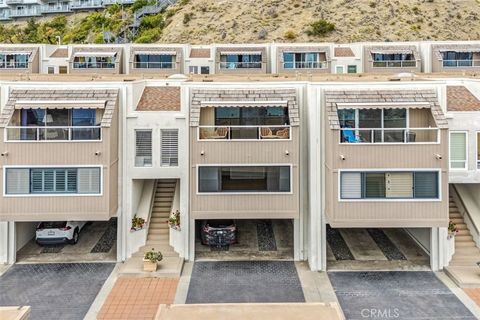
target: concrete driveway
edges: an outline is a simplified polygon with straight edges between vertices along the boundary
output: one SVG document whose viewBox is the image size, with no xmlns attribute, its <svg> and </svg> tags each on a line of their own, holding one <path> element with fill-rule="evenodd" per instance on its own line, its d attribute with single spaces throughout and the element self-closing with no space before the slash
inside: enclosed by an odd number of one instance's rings
<svg viewBox="0 0 480 320">
<path fill-rule="evenodd" d="M 43 319 L 82 320 L 86 314 L 103 284 L 114 268 L 114 263 L 66 263 L 64 264 L 22 264 L 11 266 L 0 278 L 0 306 L 18 306 L 27 305 L 32 307 L 31 320 Z"/>
<path fill-rule="evenodd" d="M 225 261 L 221 262 L 195 262 L 192 273 L 186 301 L 187 304 L 196 303 L 236 303 L 301 302 L 305 302 L 303 291 L 294 262 L 290 261 Z"/>
<path fill-rule="evenodd" d="M 446 319 L 454 319 L 471 320 L 476 319 L 455 295 L 437 278 L 433 272 L 329 272 L 328 274 L 343 311 L 347 319 L 351 320 L 378 319 L 435 319 L 439 320 Z"/>
</svg>

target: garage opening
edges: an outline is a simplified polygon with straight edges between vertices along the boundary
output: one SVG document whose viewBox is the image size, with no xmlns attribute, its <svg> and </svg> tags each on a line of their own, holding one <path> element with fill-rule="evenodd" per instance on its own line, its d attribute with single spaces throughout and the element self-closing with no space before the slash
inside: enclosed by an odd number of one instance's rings
<svg viewBox="0 0 480 320">
<path fill-rule="evenodd" d="M 430 270 L 430 258 L 428 253 L 430 248 L 429 239 L 430 229 L 426 228 L 421 229 L 385 228 L 332 228 L 328 224 L 326 237 L 327 241 L 327 270 L 332 271 L 394 271 L 399 270 L 422 271 L 426 271 Z"/>
<path fill-rule="evenodd" d="M 108 221 L 55 221 L 33 222 L 15 222 L 16 244 L 17 251 L 16 258 L 16 263 L 42 263 L 65 262 L 115 262 L 117 249 L 117 218 L 112 218 Z"/>
<path fill-rule="evenodd" d="M 293 260 L 294 254 L 294 237 L 293 220 L 289 219 L 240 219 L 236 220 L 195 220 L 195 256 L 198 261 L 239 260 Z"/>
</svg>

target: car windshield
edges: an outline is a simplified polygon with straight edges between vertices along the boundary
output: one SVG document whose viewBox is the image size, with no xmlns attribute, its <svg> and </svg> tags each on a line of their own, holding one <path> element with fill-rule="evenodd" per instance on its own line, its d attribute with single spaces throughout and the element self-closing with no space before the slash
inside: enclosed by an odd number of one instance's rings
<svg viewBox="0 0 480 320">
<path fill-rule="evenodd" d="M 41 228 L 50 229 L 59 228 L 63 228 L 66 226 L 67 222 L 65 221 L 52 221 L 48 222 L 42 222 L 39 226 L 38 228 L 43 229 Z"/>
<path fill-rule="evenodd" d="M 233 220 L 211 220 L 207 222 L 210 227 L 217 228 L 222 228 L 229 227 L 233 225 L 235 225 L 234 224 Z"/>
</svg>

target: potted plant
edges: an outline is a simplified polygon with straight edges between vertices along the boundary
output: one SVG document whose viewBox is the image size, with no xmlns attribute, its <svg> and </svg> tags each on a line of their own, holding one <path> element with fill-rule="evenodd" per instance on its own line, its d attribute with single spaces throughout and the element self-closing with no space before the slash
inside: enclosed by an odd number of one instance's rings
<svg viewBox="0 0 480 320">
<path fill-rule="evenodd" d="M 451 221 L 450 220 L 448 227 L 448 238 L 454 237 L 458 232 L 458 228 L 456 224 Z"/>
<path fill-rule="evenodd" d="M 149 251 L 145 252 L 143 261 L 144 271 L 153 272 L 157 271 L 157 263 L 163 259 L 163 254 L 159 251 L 155 251 L 154 247 Z"/>
<path fill-rule="evenodd" d="M 133 218 L 132 219 L 132 224 L 131 231 L 137 231 L 143 229 L 145 223 L 145 219 L 139 217 L 135 214 Z"/>
<path fill-rule="evenodd" d="M 167 222 L 168 222 L 168 224 L 172 229 L 180 231 L 180 214 L 179 210 L 174 211 L 176 212 L 172 212 Z"/>
</svg>

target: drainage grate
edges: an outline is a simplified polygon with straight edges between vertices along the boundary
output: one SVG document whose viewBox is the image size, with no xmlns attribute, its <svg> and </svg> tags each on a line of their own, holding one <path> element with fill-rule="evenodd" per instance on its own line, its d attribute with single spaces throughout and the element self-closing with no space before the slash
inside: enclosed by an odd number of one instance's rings
<svg viewBox="0 0 480 320">
<path fill-rule="evenodd" d="M 331 228 L 328 224 L 326 227 L 327 231 L 327 241 L 334 255 L 336 260 L 356 260 L 348 247 L 339 230 Z"/>
<path fill-rule="evenodd" d="M 262 220 L 257 222 L 257 233 L 258 245 L 259 251 L 277 251 L 277 247 L 274 233 L 272 221 L 268 220 Z"/>
<path fill-rule="evenodd" d="M 43 246 L 42 250 L 41 251 L 42 255 L 44 253 L 60 253 L 65 246 L 64 244 L 59 244 L 55 245 L 47 245 Z"/>
<path fill-rule="evenodd" d="M 386 235 L 381 229 L 373 228 L 367 230 L 371 237 L 389 261 L 396 260 L 408 260 L 399 249 L 395 245 Z"/>
<path fill-rule="evenodd" d="M 105 230 L 103 234 L 91 251 L 91 253 L 109 253 L 116 241 L 117 231 L 117 218 L 113 218 L 108 221 L 108 225 L 106 230 Z"/>
</svg>

